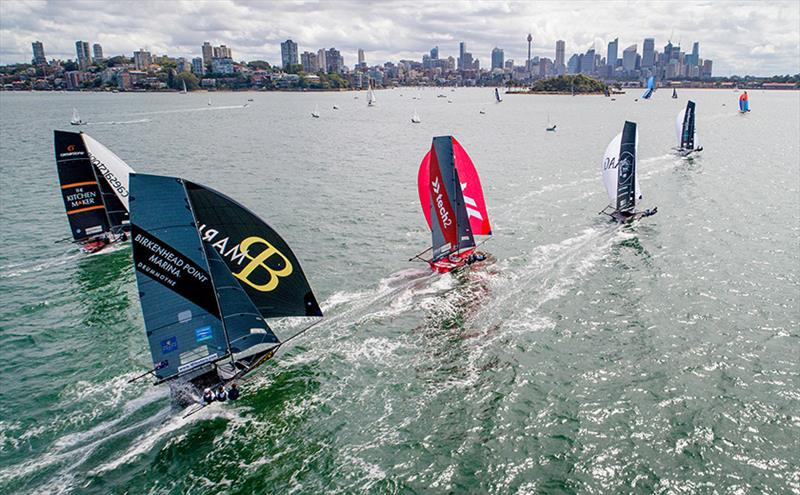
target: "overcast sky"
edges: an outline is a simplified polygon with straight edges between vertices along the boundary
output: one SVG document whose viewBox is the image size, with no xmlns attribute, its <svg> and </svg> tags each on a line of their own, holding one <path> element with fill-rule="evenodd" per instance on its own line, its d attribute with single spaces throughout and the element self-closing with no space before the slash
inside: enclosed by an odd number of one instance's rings
<svg viewBox="0 0 800 495">
<path fill-rule="evenodd" d="M 654 37 L 659 51 L 670 38 L 688 52 L 693 41 L 700 41 L 700 57 L 714 60 L 714 75 L 768 75 L 800 72 L 800 0 L 747 2 L 721 1 L 576 1 L 540 2 L 422 0 L 408 1 L 366 2 L 347 0 L 310 1 L 186 0 L 130 1 L 51 0 L 0 0 L 0 63 L 31 62 L 31 41 L 43 41 L 47 58 L 75 58 L 75 40 L 101 43 L 107 57 L 145 48 L 156 54 L 190 57 L 199 56 L 203 41 L 231 46 L 235 60 L 264 60 L 280 64 L 280 42 L 290 38 L 299 44 L 300 52 L 335 47 L 341 51 L 348 66 L 355 64 L 357 48 L 364 48 L 369 65 L 404 58 L 419 60 L 433 46 L 439 45 L 440 57 L 457 56 L 458 41 L 467 41 L 467 48 L 487 68 L 494 45 L 504 49 L 506 57 L 521 65 L 526 56 L 528 31 L 534 36 L 533 55 L 554 58 L 555 41 L 565 39 L 567 55 L 594 47 L 605 57 L 607 42 L 619 36 L 621 56 L 623 48 L 636 43 L 640 54 L 643 37 Z"/>
</svg>

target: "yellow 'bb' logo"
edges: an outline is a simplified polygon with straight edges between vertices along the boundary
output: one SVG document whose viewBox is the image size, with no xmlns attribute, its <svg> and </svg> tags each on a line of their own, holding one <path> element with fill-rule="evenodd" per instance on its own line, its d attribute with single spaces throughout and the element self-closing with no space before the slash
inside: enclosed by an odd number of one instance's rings
<svg viewBox="0 0 800 495">
<path fill-rule="evenodd" d="M 260 237 L 253 236 L 245 239 L 240 243 L 240 250 L 251 261 L 238 273 L 233 275 L 237 278 L 258 291 L 265 292 L 274 290 L 278 285 L 280 278 L 289 276 L 293 271 L 293 267 L 289 260 L 284 255 L 268 242 Z M 249 280 L 250 275 L 258 268 L 268 271 L 269 279 L 265 284 L 260 285 Z M 277 270 L 266 265 L 265 263 L 271 256 L 278 256 L 282 259 L 285 266 L 281 269 Z M 266 247 L 263 251 L 254 257 L 249 255 L 249 247 L 255 244 L 262 244 Z"/>
</svg>

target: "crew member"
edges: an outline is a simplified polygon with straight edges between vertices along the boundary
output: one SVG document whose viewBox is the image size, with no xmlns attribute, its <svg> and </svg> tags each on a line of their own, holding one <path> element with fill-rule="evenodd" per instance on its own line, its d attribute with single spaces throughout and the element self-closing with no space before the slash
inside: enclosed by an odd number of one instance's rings
<svg viewBox="0 0 800 495">
<path fill-rule="evenodd" d="M 232 383 L 229 390 L 228 391 L 227 395 L 229 399 L 233 401 L 234 400 L 238 399 L 240 395 L 240 392 L 236 384 L 237 383 Z"/>
<path fill-rule="evenodd" d="M 204 393 L 202 397 L 202 401 L 204 405 L 208 405 L 209 404 L 215 400 L 215 397 L 210 388 L 205 388 Z"/>
<path fill-rule="evenodd" d="M 217 390 L 216 396 L 216 400 L 220 402 L 224 402 L 227 398 L 227 394 L 223 385 L 220 385 L 218 389 Z"/>
</svg>

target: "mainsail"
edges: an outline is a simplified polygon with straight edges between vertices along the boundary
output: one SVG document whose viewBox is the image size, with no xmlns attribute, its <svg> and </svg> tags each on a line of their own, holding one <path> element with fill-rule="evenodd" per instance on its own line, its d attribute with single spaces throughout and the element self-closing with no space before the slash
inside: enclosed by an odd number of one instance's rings
<svg viewBox="0 0 800 495">
<path fill-rule="evenodd" d="M 495 92 L 496 102 L 502 102 L 502 98 L 500 96 L 498 88 L 495 88 Z"/>
<path fill-rule="evenodd" d="M 368 106 L 373 106 L 376 104 L 376 100 L 373 89 L 373 84 L 371 79 L 370 78 L 368 85 Z"/>
<path fill-rule="evenodd" d="M 633 211 L 637 200 L 641 199 L 641 192 L 636 174 L 636 162 L 638 135 L 636 123 L 626 121 L 622 133 L 618 134 L 610 143 L 606 149 L 602 165 L 602 176 L 604 184 L 612 205 L 618 212 Z"/>
<path fill-rule="evenodd" d="M 70 123 L 73 125 L 81 125 L 84 123 L 80 118 L 80 117 L 76 108 L 73 108 L 72 118 L 71 119 Z"/>
<path fill-rule="evenodd" d="M 688 101 L 687 106 L 678 113 L 676 117 L 676 131 L 679 150 L 693 150 L 699 148 L 695 123 L 695 103 L 692 101 Z"/>
<path fill-rule="evenodd" d="M 73 236 L 77 242 L 103 233 L 123 229 L 129 225 L 128 201 L 129 174 L 134 171 L 122 160 L 104 146 L 86 134 L 62 131 L 54 131 L 55 153 L 62 193 Z"/>
<path fill-rule="evenodd" d="M 492 235 L 491 228 L 481 185 L 476 169 L 472 161 L 458 141 L 451 136 L 434 137 L 431 148 L 422 161 L 418 175 L 418 190 L 422 209 L 432 233 L 433 261 L 461 251 L 474 249 L 475 245 L 474 235 Z"/>
<path fill-rule="evenodd" d="M 223 360 L 230 361 L 229 369 L 240 373 L 250 371 L 267 357 L 280 342 L 264 318 L 279 316 L 322 316 L 321 312 L 296 257 L 278 234 L 246 208 L 212 189 L 174 177 L 134 174 L 131 178 L 132 195 L 131 199 L 133 255 L 143 314 L 156 377 L 160 382 L 183 375 L 199 376 L 212 371 L 212 365 Z"/>
<path fill-rule="evenodd" d="M 645 99 L 649 99 L 652 95 L 655 90 L 655 85 L 654 76 L 650 76 L 647 81 L 647 86 L 644 92 L 641 97 L 641 98 Z"/>
</svg>

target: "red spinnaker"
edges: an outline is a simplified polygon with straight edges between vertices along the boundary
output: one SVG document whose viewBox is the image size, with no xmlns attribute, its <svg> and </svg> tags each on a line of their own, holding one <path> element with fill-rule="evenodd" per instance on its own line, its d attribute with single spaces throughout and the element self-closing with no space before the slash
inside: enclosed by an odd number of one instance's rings
<svg viewBox="0 0 800 495">
<path fill-rule="evenodd" d="M 456 139 L 452 137 L 452 141 L 455 164 L 461 187 L 466 209 L 473 235 L 492 235 L 491 228 L 489 221 L 488 213 L 480 180 L 476 169 L 470 157 Z"/>
<path fill-rule="evenodd" d="M 418 192 L 422 210 L 425 216 L 429 229 L 431 228 L 431 220 L 430 216 L 431 212 L 431 207 L 430 190 L 428 185 L 428 181 L 430 176 L 430 159 L 433 149 L 432 147 L 424 157 L 421 163 L 418 174 Z"/>
</svg>

